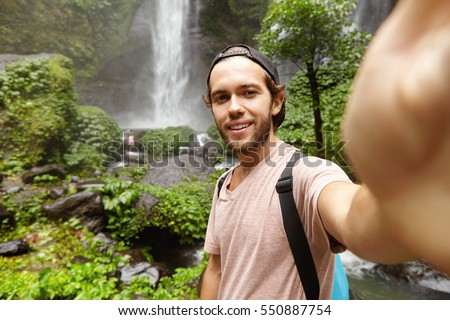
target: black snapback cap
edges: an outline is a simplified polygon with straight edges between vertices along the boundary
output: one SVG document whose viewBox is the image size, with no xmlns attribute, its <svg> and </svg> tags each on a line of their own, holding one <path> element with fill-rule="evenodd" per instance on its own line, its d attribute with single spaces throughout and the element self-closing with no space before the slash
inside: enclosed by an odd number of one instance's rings
<svg viewBox="0 0 450 320">
<path fill-rule="evenodd" d="M 213 69 L 216 64 L 223 59 L 228 57 L 237 56 L 243 56 L 248 58 L 261 66 L 269 75 L 276 84 L 280 84 L 278 72 L 275 66 L 271 60 L 266 55 L 259 51 L 247 45 L 241 44 L 234 44 L 227 47 L 220 52 L 214 59 L 210 67 L 207 79 L 207 84 L 209 84 L 210 76 Z M 229 49 L 234 47 L 238 47 L 236 50 L 228 51 Z"/>
</svg>

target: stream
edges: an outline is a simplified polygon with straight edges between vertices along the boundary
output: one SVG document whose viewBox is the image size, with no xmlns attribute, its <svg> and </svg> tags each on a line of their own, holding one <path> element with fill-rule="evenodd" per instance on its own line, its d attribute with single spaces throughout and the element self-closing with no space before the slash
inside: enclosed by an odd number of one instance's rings
<svg viewBox="0 0 450 320">
<path fill-rule="evenodd" d="M 450 279 L 444 277 L 436 276 L 436 274 L 429 274 L 423 269 L 417 271 L 420 276 L 412 280 L 403 279 L 393 276 L 386 272 L 376 264 L 362 259 L 347 251 L 340 255 L 348 277 L 349 285 L 352 292 L 356 299 L 369 300 L 445 300 L 450 299 Z M 414 270 L 414 264 L 407 268 Z"/>
</svg>

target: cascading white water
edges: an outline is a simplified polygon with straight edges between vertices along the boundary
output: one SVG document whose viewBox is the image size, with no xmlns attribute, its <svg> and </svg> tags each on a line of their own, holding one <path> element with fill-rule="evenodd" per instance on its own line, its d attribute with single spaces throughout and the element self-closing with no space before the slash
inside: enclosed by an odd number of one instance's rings
<svg viewBox="0 0 450 320">
<path fill-rule="evenodd" d="M 197 130 L 205 130 L 212 121 L 209 114 L 201 99 L 205 86 L 205 65 L 201 58 L 200 46 L 195 43 L 195 33 L 198 28 L 198 1 L 186 0 L 146 0 L 144 9 L 148 24 L 149 33 L 151 37 L 151 52 L 148 57 L 148 61 L 137 76 L 141 82 L 147 85 L 147 93 L 136 95 L 132 103 L 139 111 L 139 115 L 132 118 L 127 127 L 132 128 L 162 128 L 170 126 L 188 125 Z"/>
<path fill-rule="evenodd" d="M 185 64 L 186 64 L 186 58 L 183 51 L 183 36 L 185 11 L 189 9 L 189 0 L 177 0 L 173 1 L 161 0 L 157 0 L 154 7 L 156 15 L 154 25 L 152 29 L 153 69 L 155 78 L 152 97 L 153 101 L 154 109 L 153 117 L 157 124 L 164 127 L 173 123 L 181 123 L 187 114 L 183 109 L 182 102 L 183 91 L 189 79 Z"/>
</svg>

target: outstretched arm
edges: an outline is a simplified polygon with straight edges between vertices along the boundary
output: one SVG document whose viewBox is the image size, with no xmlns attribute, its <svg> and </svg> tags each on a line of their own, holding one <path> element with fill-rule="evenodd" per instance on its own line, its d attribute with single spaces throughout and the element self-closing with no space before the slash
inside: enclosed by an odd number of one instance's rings
<svg viewBox="0 0 450 320">
<path fill-rule="evenodd" d="M 382 221 L 392 232 L 397 240 L 415 256 L 425 259 L 450 275 L 450 0 L 401 0 L 391 15 L 378 31 L 370 45 L 355 81 L 343 124 L 343 136 L 347 142 L 347 153 L 359 177 L 377 203 Z"/>
</svg>

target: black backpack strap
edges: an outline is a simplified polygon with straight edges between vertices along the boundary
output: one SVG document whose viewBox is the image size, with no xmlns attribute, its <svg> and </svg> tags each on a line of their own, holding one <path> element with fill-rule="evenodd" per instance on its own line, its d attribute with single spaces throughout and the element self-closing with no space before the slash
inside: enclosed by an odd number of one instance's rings
<svg viewBox="0 0 450 320">
<path fill-rule="evenodd" d="M 218 190 L 217 195 L 219 195 L 222 187 L 224 183 L 225 180 L 231 171 L 230 171 L 226 172 L 226 173 L 222 175 L 218 181 L 217 188 Z"/>
<path fill-rule="evenodd" d="M 319 282 L 315 266 L 308 242 L 302 223 L 297 210 L 292 191 L 292 170 L 297 162 L 304 155 L 297 150 L 293 155 L 291 159 L 287 164 L 278 181 L 276 187 L 279 197 L 282 213 L 284 226 L 291 249 L 306 296 L 308 300 L 318 300 L 320 291 Z"/>
</svg>

